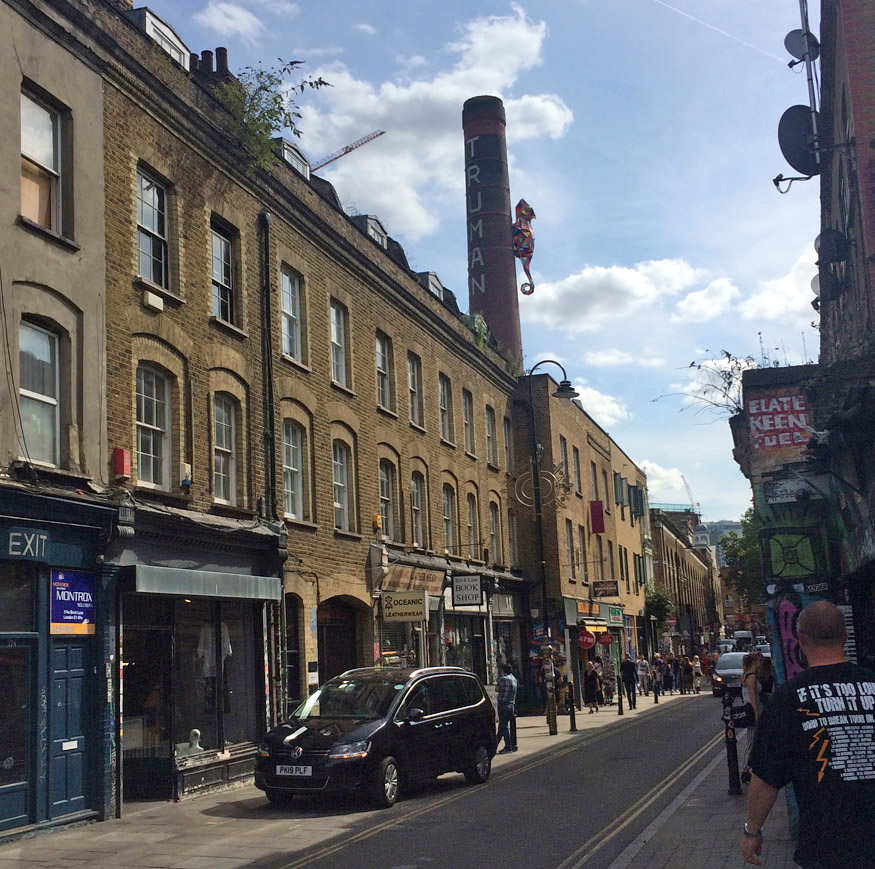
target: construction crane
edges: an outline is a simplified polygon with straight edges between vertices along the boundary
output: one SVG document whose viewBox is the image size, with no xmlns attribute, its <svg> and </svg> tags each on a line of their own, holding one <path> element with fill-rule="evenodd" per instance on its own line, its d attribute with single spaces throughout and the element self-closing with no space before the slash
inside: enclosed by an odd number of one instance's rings
<svg viewBox="0 0 875 869">
<path fill-rule="evenodd" d="M 700 516 L 700 507 L 699 503 L 695 501 L 692 491 L 684 476 L 681 475 L 682 480 L 688 497 L 690 502 L 692 512 L 693 512 Z"/>
<path fill-rule="evenodd" d="M 312 171 L 320 169 L 344 156 L 354 150 L 385 134 L 385 130 L 376 130 L 344 147 L 312 163 L 310 167 Z"/>
</svg>

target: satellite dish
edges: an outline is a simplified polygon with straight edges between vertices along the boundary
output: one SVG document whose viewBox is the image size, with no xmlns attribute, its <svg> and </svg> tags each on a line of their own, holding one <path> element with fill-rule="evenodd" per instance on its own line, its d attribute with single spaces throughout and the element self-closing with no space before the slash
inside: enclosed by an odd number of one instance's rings
<svg viewBox="0 0 875 869">
<path fill-rule="evenodd" d="M 821 292 L 820 285 L 820 277 L 819 273 L 815 274 L 810 283 L 811 288 L 815 296 L 819 297 Z"/>
<path fill-rule="evenodd" d="M 807 51 L 809 54 L 809 59 L 813 61 L 819 57 L 820 51 L 820 46 L 818 41 L 814 35 L 809 32 L 806 39 L 806 32 L 800 29 L 796 29 L 787 34 L 784 41 L 784 45 L 788 53 L 799 60 L 803 60 Z"/>
<path fill-rule="evenodd" d="M 810 107 L 803 105 L 795 105 L 786 110 L 779 121 L 778 132 L 779 145 L 786 160 L 800 174 L 810 177 L 820 174 L 821 167 L 817 160 L 814 145 L 814 136 Z"/>
<path fill-rule="evenodd" d="M 822 263 L 826 264 L 843 262 L 848 259 L 850 252 L 850 245 L 846 236 L 834 228 L 824 228 L 814 241 L 814 246 L 819 256 L 818 264 Z"/>
</svg>

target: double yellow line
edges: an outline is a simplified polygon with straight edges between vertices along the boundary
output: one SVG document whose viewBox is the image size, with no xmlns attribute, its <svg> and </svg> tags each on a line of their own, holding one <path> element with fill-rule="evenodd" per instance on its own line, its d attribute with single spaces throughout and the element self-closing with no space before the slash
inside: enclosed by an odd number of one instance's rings
<svg viewBox="0 0 875 869">
<path fill-rule="evenodd" d="M 723 740 L 724 736 L 721 731 L 698 751 L 684 762 L 673 774 L 642 797 L 619 815 L 607 830 L 602 830 L 583 844 L 559 865 L 556 869 L 578 869 L 651 806 L 663 793 L 674 785 L 694 766 Z"/>
</svg>

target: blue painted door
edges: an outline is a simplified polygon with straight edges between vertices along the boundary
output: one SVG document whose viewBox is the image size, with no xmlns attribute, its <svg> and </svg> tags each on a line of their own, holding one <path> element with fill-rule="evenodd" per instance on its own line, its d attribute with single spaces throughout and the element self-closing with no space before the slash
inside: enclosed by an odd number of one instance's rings
<svg viewBox="0 0 875 869">
<path fill-rule="evenodd" d="M 32 748 L 34 712 L 32 690 L 34 649 L 27 645 L 5 645 L 0 641 L 0 831 L 31 823 L 34 802 L 33 789 Z"/>
<path fill-rule="evenodd" d="M 52 652 L 52 685 L 50 707 L 49 817 L 54 818 L 86 809 L 88 709 L 88 643 L 78 639 L 69 641 L 54 641 Z"/>
</svg>

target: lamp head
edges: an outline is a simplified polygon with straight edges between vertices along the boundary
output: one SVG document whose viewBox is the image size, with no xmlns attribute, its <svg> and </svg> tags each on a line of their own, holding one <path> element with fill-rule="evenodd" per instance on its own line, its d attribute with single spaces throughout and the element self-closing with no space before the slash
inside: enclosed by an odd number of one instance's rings
<svg viewBox="0 0 875 869">
<path fill-rule="evenodd" d="M 573 399 L 579 397 L 579 393 L 574 388 L 568 379 L 561 380 L 557 389 L 553 394 L 553 397 L 565 399 Z"/>
</svg>

